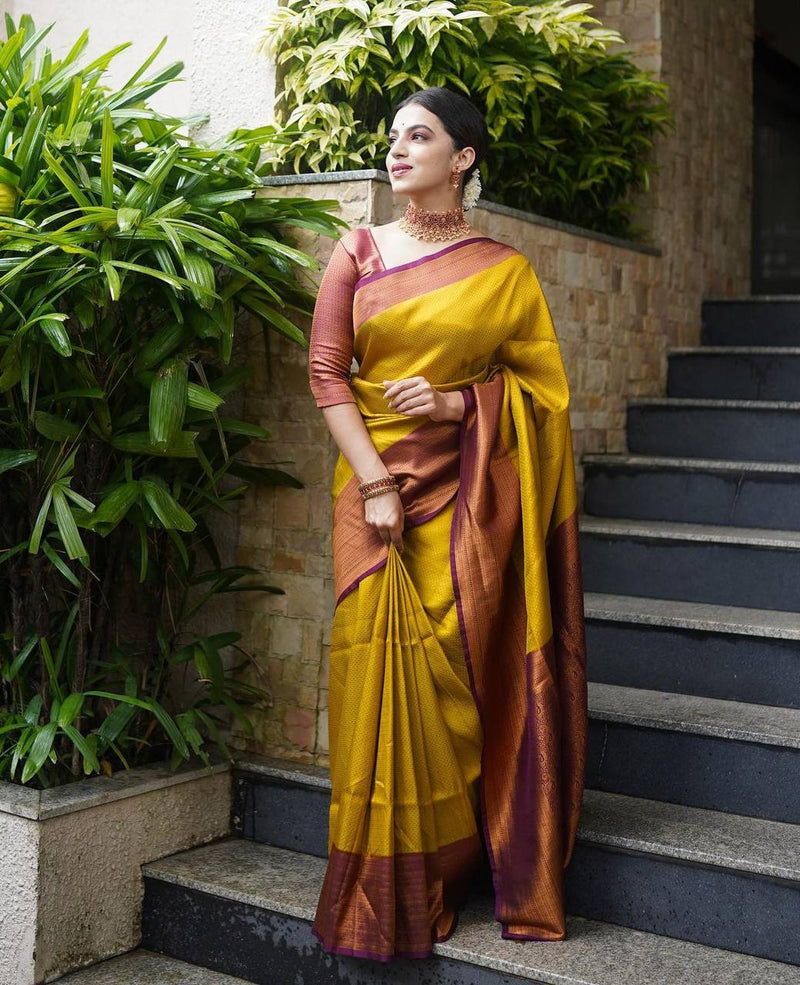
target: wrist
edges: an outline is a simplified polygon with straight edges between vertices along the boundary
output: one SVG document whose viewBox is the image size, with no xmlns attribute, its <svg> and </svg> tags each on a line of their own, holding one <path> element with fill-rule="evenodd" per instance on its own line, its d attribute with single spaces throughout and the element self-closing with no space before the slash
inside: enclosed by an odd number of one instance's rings
<svg viewBox="0 0 800 985">
<path fill-rule="evenodd" d="M 379 460 L 377 464 L 363 471 L 355 471 L 356 479 L 359 484 L 363 484 L 377 479 L 389 477 L 389 471 L 383 463 Z"/>
<path fill-rule="evenodd" d="M 458 389 L 442 393 L 441 396 L 445 398 L 445 413 L 442 419 L 455 421 L 457 422 L 462 420 L 465 410 L 465 403 L 462 391 Z"/>
</svg>

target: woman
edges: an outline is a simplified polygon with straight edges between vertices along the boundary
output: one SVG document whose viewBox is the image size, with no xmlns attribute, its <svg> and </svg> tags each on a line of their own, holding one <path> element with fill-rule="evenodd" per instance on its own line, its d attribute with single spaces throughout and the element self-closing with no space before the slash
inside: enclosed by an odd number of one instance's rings
<svg viewBox="0 0 800 985">
<path fill-rule="evenodd" d="M 583 602 L 568 386 L 547 303 L 531 265 L 517 249 L 474 232 L 463 216 L 479 191 L 478 167 L 489 143 L 485 119 L 467 98 L 438 86 L 416 92 L 399 104 L 391 129 L 387 164 L 394 192 L 409 196 L 406 211 L 397 223 L 351 229 L 337 242 L 320 286 L 311 332 L 310 388 L 340 450 L 332 483 L 335 613 L 330 650 L 329 714 L 331 775 L 330 858 L 312 931 L 328 951 L 383 960 L 426 956 L 455 930 L 457 914 L 482 855 L 482 832 L 495 884 L 495 914 L 505 938 L 554 941 L 565 937 L 563 870 L 571 857 L 582 800 L 587 722 Z"/>
</svg>

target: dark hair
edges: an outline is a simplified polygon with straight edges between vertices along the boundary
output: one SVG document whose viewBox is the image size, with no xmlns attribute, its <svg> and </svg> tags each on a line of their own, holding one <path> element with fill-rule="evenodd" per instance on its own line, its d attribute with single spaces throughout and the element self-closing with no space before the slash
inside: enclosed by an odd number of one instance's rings
<svg viewBox="0 0 800 985">
<path fill-rule="evenodd" d="M 395 113 L 409 104 L 418 103 L 438 117 L 441 121 L 446 132 L 450 135 L 456 150 L 469 146 L 475 150 L 475 160 L 472 166 L 463 172 L 461 188 L 477 169 L 486 156 L 489 144 L 489 131 L 483 115 L 477 107 L 464 95 L 444 87 L 437 86 L 419 90 L 412 93 L 395 106 Z"/>
</svg>

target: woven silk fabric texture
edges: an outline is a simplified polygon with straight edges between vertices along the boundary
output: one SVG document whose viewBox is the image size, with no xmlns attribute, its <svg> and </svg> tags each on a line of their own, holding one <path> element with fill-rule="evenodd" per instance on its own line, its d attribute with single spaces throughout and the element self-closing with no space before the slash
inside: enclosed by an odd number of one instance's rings
<svg viewBox="0 0 800 985">
<path fill-rule="evenodd" d="M 495 915 L 505 938 L 555 941 L 565 937 L 563 871 L 571 857 L 582 804 L 588 725 L 583 595 L 568 385 L 548 305 L 529 260 L 513 247 L 478 234 L 405 264 L 386 269 L 368 226 L 349 230 L 336 244 L 320 285 L 310 337 L 310 388 L 318 407 L 354 402 L 385 465 L 398 479 L 405 516 L 402 554 L 366 523 L 356 478 L 343 455 L 338 455 L 332 485 L 335 606 L 330 643 L 329 718 L 331 799 L 328 865 L 312 931 L 330 952 L 385 960 L 426 956 L 452 933 L 485 844 L 494 879 Z M 381 382 L 419 375 L 441 390 L 462 389 L 466 411 L 460 423 L 391 411 Z"/>
</svg>

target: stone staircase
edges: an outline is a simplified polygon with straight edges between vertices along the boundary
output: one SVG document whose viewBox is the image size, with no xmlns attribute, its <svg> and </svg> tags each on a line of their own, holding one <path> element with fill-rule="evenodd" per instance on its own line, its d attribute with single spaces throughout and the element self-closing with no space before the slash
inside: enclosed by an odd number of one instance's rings
<svg viewBox="0 0 800 985">
<path fill-rule="evenodd" d="M 629 402 L 629 454 L 586 456 L 585 511 L 581 521 L 589 653 L 590 737 L 584 809 L 573 859 L 566 873 L 569 938 L 555 943 L 502 941 L 489 898 L 476 897 L 463 913 L 457 932 L 427 961 L 386 965 L 325 955 L 309 932 L 324 870 L 329 786 L 326 770 L 249 757 L 236 767 L 235 836 L 146 865 L 141 961 L 175 961 L 175 976 L 156 979 L 190 985 L 365 983 L 499 985 L 526 982 L 584 985 L 800 985 L 800 347 L 800 298 L 705 302 L 702 346 L 670 353 L 667 397 Z M 91 969 L 71 977 L 76 985 L 135 981 L 131 978 L 90 978 Z"/>
</svg>

